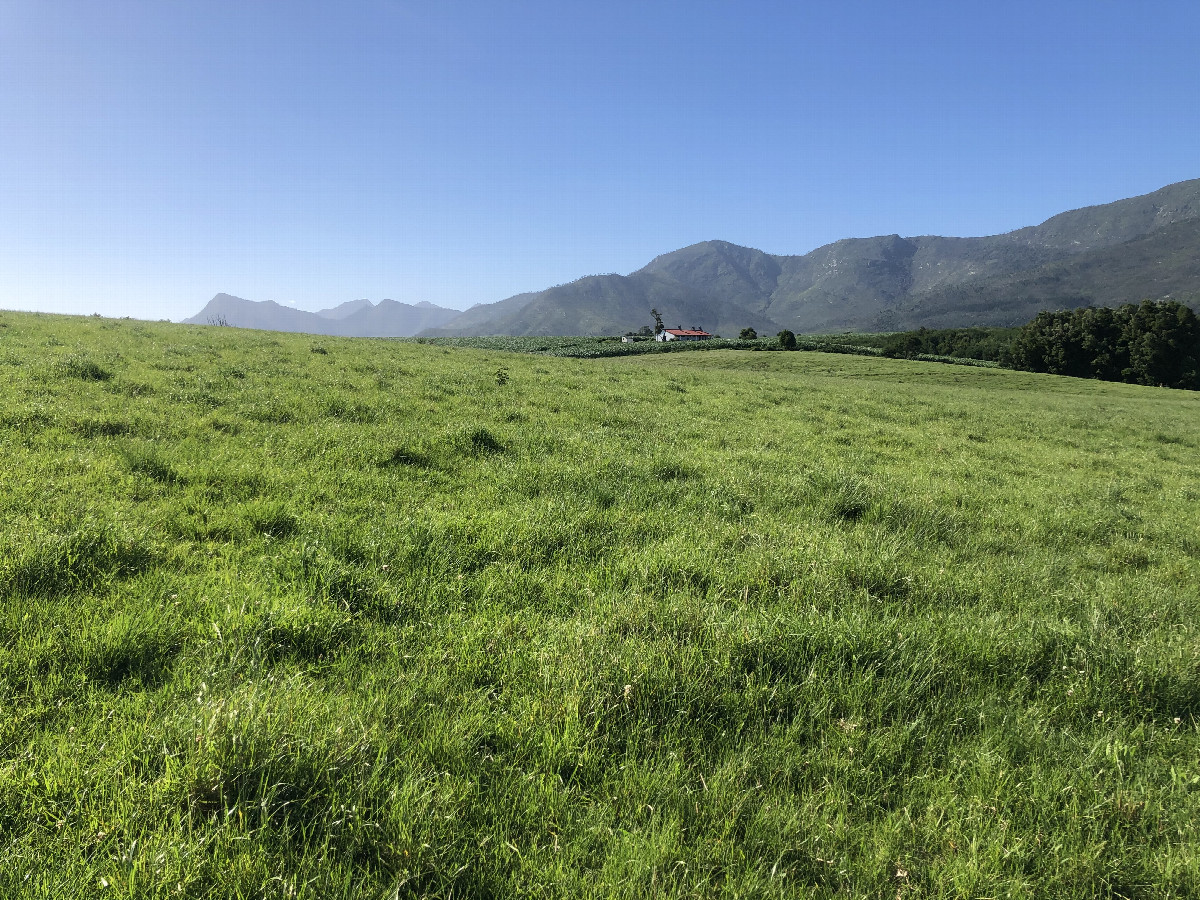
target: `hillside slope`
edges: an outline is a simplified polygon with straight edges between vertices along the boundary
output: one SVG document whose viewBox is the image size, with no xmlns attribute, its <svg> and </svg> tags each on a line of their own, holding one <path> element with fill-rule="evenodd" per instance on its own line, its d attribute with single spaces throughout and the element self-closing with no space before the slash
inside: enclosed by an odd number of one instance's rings
<svg viewBox="0 0 1200 900">
<path fill-rule="evenodd" d="M 942 287 L 914 297 L 896 310 L 895 324 L 900 328 L 933 327 L 959 327 L 979 325 L 1017 326 L 1031 320 L 1040 310 L 1069 308 L 1088 305 L 1116 305 L 1148 299 L 1174 299 L 1200 310 L 1200 219 L 1190 219 L 1170 224 L 1148 235 L 1118 245 L 1081 253 L 1007 276 L 971 281 Z"/>
<path fill-rule="evenodd" d="M 760 331 L 787 327 L 795 331 L 890 330 L 913 320 L 935 327 L 962 324 L 1006 325 L 1030 311 L 1073 305 L 1095 295 L 1100 303 L 1136 300 L 1168 288 L 1179 297 L 1200 294 L 1200 282 L 1190 261 L 1200 255 L 1200 244 L 1185 225 L 1200 219 L 1200 179 L 1171 185 L 1147 195 L 1062 213 L 1040 224 L 1001 235 L 972 238 L 883 236 L 841 240 L 800 256 L 779 256 L 721 241 L 706 241 L 660 256 L 633 274 L 596 276 L 474 308 L 423 334 L 432 335 L 513 335 L 614 334 L 637 329 L 649 322 L 649 309 L 656 306 L 669 324 L 698 325 L 719 333 L 733 333 L 749 324 Z M 1096 270 L 1121 271 L 1108 292 L 1100 287 Z M 1074 257 L 1086 257 L 1087 263 L 1067 265 Z"/>
</svg>

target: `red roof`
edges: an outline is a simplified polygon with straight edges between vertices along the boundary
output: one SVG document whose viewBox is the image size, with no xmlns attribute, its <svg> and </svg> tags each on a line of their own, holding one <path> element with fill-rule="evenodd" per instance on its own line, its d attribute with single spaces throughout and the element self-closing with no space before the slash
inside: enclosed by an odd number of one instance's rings
<svg viewBox="0 0 1200 900">
<path fill-rule="evenodd" d="M 665 329 L 666 332 L 678 336 L 712 336 L 708 332 L 701 330 L 671 329 Z"/>
</svg>

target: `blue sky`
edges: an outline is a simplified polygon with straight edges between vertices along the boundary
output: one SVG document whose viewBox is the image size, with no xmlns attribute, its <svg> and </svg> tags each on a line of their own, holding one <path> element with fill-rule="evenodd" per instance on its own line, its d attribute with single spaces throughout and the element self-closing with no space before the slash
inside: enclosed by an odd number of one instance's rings
<svg viewBox="0 0 1200 900">
<path fill-rule="evenodd" d="M 217 291 L 315 309 L 362 297 L 467 307 L 599 272 L 633 272 L 658 254 L 714 237 L 779 253 L 802 253 L 839 238 L 880 234 L 988 235 L 1035 223 L 1063 210 L 1143 193 L 1200 175 L 1200 3 L 1092 0 L 909 2 L 504 2 L 367 0 L 336 3 L 0 0 L 0 308 L 176 319 L 192 315 Z"/>
</svg>

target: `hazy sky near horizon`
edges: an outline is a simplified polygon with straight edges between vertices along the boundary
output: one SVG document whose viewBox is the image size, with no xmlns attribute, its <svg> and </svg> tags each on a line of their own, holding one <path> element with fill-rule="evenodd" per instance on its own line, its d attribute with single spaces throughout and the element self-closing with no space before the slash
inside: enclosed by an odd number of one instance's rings
<svg viewBox="0 0 1200 900">
<path fill-rule="evenodd" d="M 1200 4 L 1193 1 L 1039 0 L 924 2 L 556 2 L 352 0 L 343 3 L 0 0 L 0 308 L 179 319 L 196 313 L 217 291 L 315 309 L 359 298 L 430 302 L 461 308 L 601 272 L 629 273 L 663 252 L 715 237 L 777 253 L 802 253 L 839 238 L 880 234 L 989 235 L 1036 223 L 1060 211 L 1144 193 L 1200 174 Z"/>
</svg>

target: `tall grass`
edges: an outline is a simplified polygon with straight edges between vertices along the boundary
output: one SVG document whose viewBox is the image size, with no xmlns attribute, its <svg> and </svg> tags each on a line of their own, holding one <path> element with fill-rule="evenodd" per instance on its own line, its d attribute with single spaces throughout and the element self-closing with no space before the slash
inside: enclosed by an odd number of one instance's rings
<svg viewBox="0 0 1200 900">
<path fill-rule="evenodd" d="M 816 353 L 654 353 L 624 358 L 577 359 L 411 342 L 307 338 L 223 329 L 5 313 L 0 344 L 0 582 L 0 897 L 930 896 L 1182 897 L 1200 894 L 1200 613 L 1199 399 L 1183 392 L 873 357 Z M 66 375 L 70 357 L 101 361 L 107 380 Z"/>
</svg>

